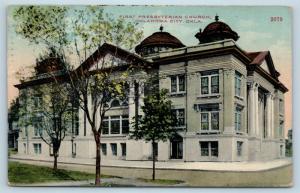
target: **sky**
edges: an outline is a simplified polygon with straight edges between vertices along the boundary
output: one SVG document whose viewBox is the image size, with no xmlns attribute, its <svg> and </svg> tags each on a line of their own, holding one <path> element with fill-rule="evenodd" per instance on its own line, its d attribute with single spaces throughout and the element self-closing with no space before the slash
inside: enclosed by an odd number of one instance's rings
<svg viewBox="0 0 300 193">
<path fill-rule="evenodd" d="M 291 13 L 291 9 L 287 7 L 263 6 L 255 7 L 222 6 L 132 6 L 104 6 L 105 13 L 110 13 L 115 17 L 124 17 L 126 21 L 139 21 L 138 26 L 144 31 L 144 38 L 157 31 L 162 24 L 165 30 L 175 36 L 187 46 L 197 45 L 198 41 L 194 36 L 200 29 L 204 30 L 205 26 L 214 21 L 215 14 L 218 14 L 220 20 L 228 24 L 232 29 L 238 33 L 240 37 L 237 43 L 239 47 L 246 51 L 263 51 L 270 50 L 275 67 L 281 74 L 280 81 L 290 90 L 285 95 L 285 111 L 286 121 L 285 126 L 286 130 L 292 128 L 292 55 Z M 7 25 L 7 42 L 8 98 L 9 102 L 17 96 L 18 92 L 14 85 L 18 83 L 15 73 L 21 69 L 31 66 L 35 63 L 35 58 L 40 54 L 41 48 L 31 44 L 26 40 L 16 34 L 14 30 L 14 22 L 11 13 L 14 7 L 8 8 Z M 158 16 L 162 17 L 169 16 L 173 16 L 163 21 L 149 21 L 157 19 L 146 19 L 147 16 Z M 72 8 L 80 8 L 75 6 Z"/>
</svg>

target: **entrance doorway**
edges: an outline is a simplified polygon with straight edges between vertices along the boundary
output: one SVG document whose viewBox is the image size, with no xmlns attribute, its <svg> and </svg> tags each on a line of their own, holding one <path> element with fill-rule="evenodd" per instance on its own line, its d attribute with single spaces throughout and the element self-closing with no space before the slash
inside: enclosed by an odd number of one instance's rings
<svg viewBox="0 0 300 193">
<path fill-rule="evenodd" d="M 170 158 L 173 159 L 182 159 L 183 157 L 183 138 L 177 134 L 172 138 L 170 140 L 170 147 L 171 153 Z"/>
</svg>

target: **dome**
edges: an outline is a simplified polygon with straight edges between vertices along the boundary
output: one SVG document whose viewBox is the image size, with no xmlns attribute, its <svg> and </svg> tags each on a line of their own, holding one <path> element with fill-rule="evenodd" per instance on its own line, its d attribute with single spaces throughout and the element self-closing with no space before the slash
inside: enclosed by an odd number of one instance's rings
<svg viewBox="0 0 300 193">
<path fill-rule="evenodd" d="M 239 38 L 238 34 L 229 27 L 226 23 L 222 22 L 219 21 L 219 16 L 215 16 L 215 22 L 213 22 L 207 25 L 205 29 L 204 28 L 203 33 L 201 29 L 200 28 L 200 32 L 199 32 L 194 36 L 200 41 L 200 45 L 202 43 L 206 43 L 223 40 L 226 39 L 232 39 L 236 42 Z"/>
<path fill-rule="evenodd" d="M 185 45 L 179 40 L 168 32 L 163 32 L 163 27 L 161 26 L 159 32 L 156 32 L 151 35 L 143 40 L 139 45 L 137 45 L 135 49 L 136 53 L 140 54 L 141 55 L 146 55 L 159 52 L 159 51 L 163 51 L 172 48 L 170 49 L 185 47 Z"/>
</svg>

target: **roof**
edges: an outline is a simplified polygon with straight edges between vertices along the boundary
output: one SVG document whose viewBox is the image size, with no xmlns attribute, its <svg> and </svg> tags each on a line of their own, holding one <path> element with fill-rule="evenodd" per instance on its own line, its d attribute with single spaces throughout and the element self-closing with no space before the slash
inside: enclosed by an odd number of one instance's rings
<svg viewBox="0 0 300 193">
<path fill-rule="evenodd" d="M 168 46 L 174 48 L 178 48 L 185 47 L 185 46 L 179 39 L 167 32 L 159 31 L 161 32 L 156 32 L 151 35 L 143 40 L 135 49 L 136 53 L 140 53 L 142 48 L 149 46 Z"/>
<path fill-rule="evenodd" d="M 147 66 L 147 67 L 151 64 L 136 54 L 130 52 L 111 44 L 105 43 L 101 46 L 91 55 L 76 69 L 74 70 L 72 74 L 77 73 L 77 75 L 79 75 L 83 72 L 87 72 L 99 59 L 110 53 L 111 54 L 126 61 L 134 64 L 135 65 L 144 67 Z M 43 78 L 33 79 L 21 83 L 14 86 L 20 89 L 25 88 L 29 86 L 39 85 L 51 82 L 55 80 L 64 81 L 65 81 L 69 80 L 68 75 L 65 73 L 63 74 L 59 73 L 61 74 L 47 76 Z M 97 73 L 97 70 L 94 70 L 94 71 L 90 73 Z M 120 69 L 122 68 L 118 67 L 116 68 Z"/>
<path fill-rule="evenodd" d="M 150 63 L 138 55 L 123 49 L 119 47 L 112 44 L 106 43 L 105 43 L 100 47 L 82 63 L 76 70 L 83 70 L 81 69 L 87 70 L 101 58 L 110 53 L 111 54 L 114 56 L 118 57 L 128 62 L 135 63 L 136 65 L 140 64 L 142 65 L 146 65 Z"/>
<path fill-rule="evenodd" d="M 215 21 L 207 25 L 203 31 L 203 33 L 200 28 L 200 30 L 195 36 L 200 42 L 201 43 L 206 43 L 221 40 L 228 39 L 232 39 L 236 42 L 239 38 L 238 34 L 229 27 L 226 23 L 219 21 L 219 16 L 215 16 Z"/>
</svg>

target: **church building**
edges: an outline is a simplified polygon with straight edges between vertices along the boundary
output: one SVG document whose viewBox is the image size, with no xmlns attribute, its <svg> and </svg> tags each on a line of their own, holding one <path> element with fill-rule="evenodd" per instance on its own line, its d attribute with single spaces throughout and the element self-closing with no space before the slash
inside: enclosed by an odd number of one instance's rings
<svg viewBox="0 0 300 193">
<path fill-rule="evenodd" d="M 255 161 L 279 159 L 285 156 L 284 126 L 285 122 L 284 111 L 284 95 L 288 90 L 279 80 L 280 73 L 275 68 L 270 51 L 248 52 L 238 46 L 239 35 L 216 16 L 214 21 L 194 35 L 199 41 L 199 45 L 187 46 L 177 38 L 164 30 L 162 26 L 158 31 L 147 37 L 135 47 L 135 54 L 116 46 L 105 43 L 89 57 L 96 57 L 100 58 L 113 53 L 120 63 L 129 60 L 151 66 L 152 70 L 157 73 L 159 88 L 169 90 L 168 96 L 172 103 L 172 107 L 179 124 L 174 129 L 178 134 L 166 142 L 159 142 L 155 147 L 156 156 L 158 161 L 178 160 L 183 161 L 218 161 L 222 162 Z M 143 103 L 143 98 L 146 94 L 145 84 L 140 84 L 138 104 L 134 99 L 135 87 L 133 82 L 129 82 L 129 96 L 127 101 L 113 100 L 109 104 L 112 108 L 107 112 L 104 120 L 105 124 L 101 138 L 101 145 L 102 159 L 111 160 L 150 160 L 152 156 L 152 147 L 150 143 L 129 139 L 130 121 L 135 115 L 136 104 L 139 110 Z M 83 112 L 79 110 L 72 128 L 62 143 L 59 154 L 60 158 L 66 157 L 81 158 L 95 158 L 95 144 L 92 131 L 86 120 Z M 51 149 L 38 135 L 34 123 L 26 128 L 20 128 L 18 142 L 18 153 L 32 155 L 32 157 L 51 156 Z M 36 77 L 15 86 L 19 89 L 20 94 L 24 93 L 35 85 L 47 83 L 46 79 L 49 72 L 46 67 L 37 67 L 36 70 L 40 72 Z M 88 57 L 81 65 L 82 68 L 93 69 L 95 64 L 90 62 Z M 59 68 L 51 68 L 52 71 L 59 71 Z"/>
</svg>

